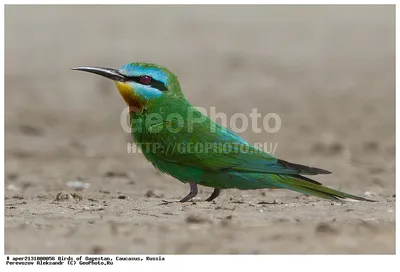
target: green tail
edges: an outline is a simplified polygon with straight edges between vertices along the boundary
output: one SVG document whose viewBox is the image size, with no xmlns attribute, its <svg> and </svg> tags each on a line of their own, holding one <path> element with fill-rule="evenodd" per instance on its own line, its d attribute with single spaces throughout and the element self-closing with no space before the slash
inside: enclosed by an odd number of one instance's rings
<svg viewBox="0 0 400 272">
<path fill-rule="evenodd" d="M 332 200 L 339 201 L 346 199 L 351 199 L 355 200 L 372 202 L 376 202 L 376 201 L 357 196 L 338 191 L 324 186 L 321 184 L 311 179 L 298 175 L 279 175 L 280 178 L 277 185 L 279 187 L 289 189 L 301 193 L 318 197 Z"/>
</svg>

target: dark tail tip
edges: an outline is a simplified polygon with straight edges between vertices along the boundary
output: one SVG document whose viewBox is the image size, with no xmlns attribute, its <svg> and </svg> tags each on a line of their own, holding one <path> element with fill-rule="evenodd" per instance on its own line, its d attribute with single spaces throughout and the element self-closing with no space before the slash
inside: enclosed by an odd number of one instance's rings
<svg viewBox="0 0 400 272">
<path fill-rule="evenodd" d="M 321 174 L 331 174 L 332 172 L 330 171 L 318 168 L 316 168 L 312 167 L 312 168 L 316 173 Z"/>
<path fill-rule="evenodd" d="M 330 174 L 333 172 L 319 168 L 302 165 L 288 162 L 284 160 L 278 160 L 278 164 L 279 163 L 283 164 L 286 168 L 291 169 L 297 170 L 299 174 L 306 175 L 328 174 Z"/>
</svg>

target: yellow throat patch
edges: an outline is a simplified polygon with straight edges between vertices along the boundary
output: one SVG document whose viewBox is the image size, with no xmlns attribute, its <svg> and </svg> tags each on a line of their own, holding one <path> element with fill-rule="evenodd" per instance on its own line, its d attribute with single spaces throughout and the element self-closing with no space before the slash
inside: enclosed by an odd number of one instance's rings
<svg viewBox="0 0 400 272">
<path fill-rule="evenodd" d="M 143 105 L 140 102 L 138 97 L 136 95 L 135 97 L 134 91 L 131 86 L 123 82 L 119 82 L 117 81 L 115 82 L 120 94 L 127 104 L 129 107 L 131 112 L 132 111 L 136 112 L 140 111 Z"/>
</svg>

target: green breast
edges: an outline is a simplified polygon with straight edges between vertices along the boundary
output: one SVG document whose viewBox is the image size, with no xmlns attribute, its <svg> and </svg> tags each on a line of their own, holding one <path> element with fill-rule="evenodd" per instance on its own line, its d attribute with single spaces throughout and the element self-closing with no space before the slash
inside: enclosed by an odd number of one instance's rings
<svg viewBox="0 0 400 272">
<path fill-rule="evenodd" d="M 143 154 L 150 163 L 162 172 L 166 173 L 185 183 L 189 181 L 193 181 L 199 183 L 203 174 L 203 170 L 194 167 L 160 159 L 157 155 L 159 151 L 160 152 L 167 152 L 159 143 L 153 141 L 154 137 L 148 137 L 150 133 L 151 133 L 146 125 L 146 114 L 140 114 L 132 112 L 131 115 L 131 125 L 132 133 L 134 141 L 141 149 Z"/>
</svg>

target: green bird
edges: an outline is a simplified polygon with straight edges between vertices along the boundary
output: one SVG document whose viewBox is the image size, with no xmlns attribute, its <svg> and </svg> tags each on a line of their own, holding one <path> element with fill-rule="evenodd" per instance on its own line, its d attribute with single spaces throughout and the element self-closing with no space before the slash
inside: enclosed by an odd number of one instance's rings
<svg viewBox="0 0 400 272">
<path fill-rule="evenodd" d="M 205 201 L 211 201 L 220 195 L 221 189 L 235 188 L 243 190 L 269 188 L 276 189 L 288 189 L 301 193 L 335 201 L 346 199 L 366 201 L 373 201 L 368 199 L 349 194 L 326 187 L 305 175 L 329 174 L 332 172 L 322 169 L 288 162 L 256 148 L 228 129 L 214 122 L 200 112 L 188 102 L 183 93 L 177 77 L 166 68 L 155 64 L 137 62 L 124 65 L 119 69 L 114 69 L 98 67 L 78 67 L 73 69 L 92 73 L 103 76 L 114 81 L 122 97 L 129 107 L 131 128 L 134 141 L 141 149 L 144 155 L 157 169 L 174 177 L 184 183 L 190 183 L 190 193 L 179 201 L 184 203 L 196 196 L 198 192 L 198 185 L 214 188 L 213 194 Z"/>
</svg>

